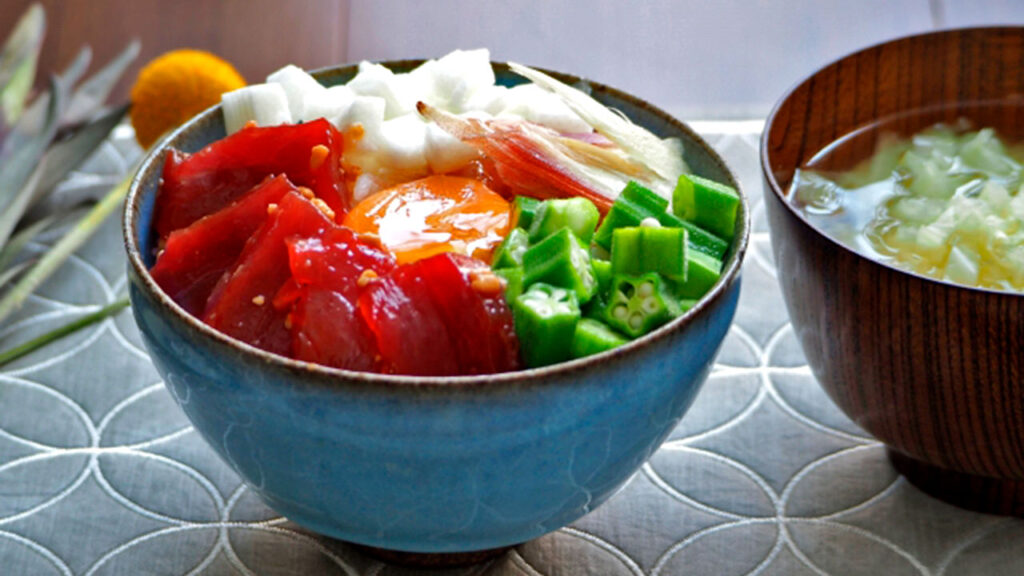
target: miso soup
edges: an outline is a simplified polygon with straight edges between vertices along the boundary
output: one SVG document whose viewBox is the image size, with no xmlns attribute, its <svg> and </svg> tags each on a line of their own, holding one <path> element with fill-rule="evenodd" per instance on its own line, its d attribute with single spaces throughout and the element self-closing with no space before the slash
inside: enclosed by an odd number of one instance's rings
<svg viewBox="0 0 1024 576">
<path fill-rule="evenodd" d="M 1024 291 L 1024 196 L 1021 192 L 1024 146 L 1008 144 L 994 129 L 962 121 L 954 125 L 937 124 L 906 138 L 875 129 L 840 141 L 822 151 L 794 175 L 788 198 L 804 212 L 807 219 L 823 232 L 868 257 L 927 276 L 967 285 L 998 289 Z M 868 135 L 877 141 L 874 153 L 851 169 L 839 172 L 820 168 L 836 164 L 829 160 L 856 144 L 856 138 Z"/>
</svg>

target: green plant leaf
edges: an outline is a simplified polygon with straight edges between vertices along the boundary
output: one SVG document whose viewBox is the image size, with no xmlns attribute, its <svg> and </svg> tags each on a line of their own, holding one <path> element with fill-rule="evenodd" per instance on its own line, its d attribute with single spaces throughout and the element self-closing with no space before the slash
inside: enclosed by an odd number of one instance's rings
<svg viewBox="0 0 1024 576">
<path fill-rule="evenodd" d="M 66 138 L 52 145 L 43 158 L 42 163 L 45 168 L 36 190 L 32 204 L 42 199 L 69 173 L 78 167 L 95 152 L 124 117 L 130 106 L 126 104 L 108 111 L 101 116 L 79 128 Z"/>
<path fill-rule="evenodd" d="M 40 4 L 33 4 L 22 17 L 0 53 L 0 289 L 13 282 L 13 286 L 0 297 L 0 323 L 23 304 L 25 299 L 92 235 L 101 224 L 122 202 L 130 181 L 127 177 L 71 227 L 58 242 L 41 257 L 12 264 L 25 245 L 69 214 L 64 211 L 52 212 L 27 225 L 23 220 L 26 210 L 55 188 L 58 182 L 95 152 L 128 111 L 128 105 L 105 110 L 104 103 L 124 72 L 140 52 L 137 39 L 76 89 L 72 90 L 87 69 L 91 58 L 91 50 L 85 46 L 62 74 L 50 78 L 50 90 L 28 105 L 27 98 L 34 81 L 39 52 L 45 30 L 45 14 Z M 0 365 L 88 325 L 113 315 L 129 304 L 123 299 L 8 351 L 0 353 Z"/>
<path fill-rule="evenodd" d="M 13 125 L 20 116 L 35 78 L 36 66 L 46 27 L 45 13 L 40 4 L 34 3 L 22 15 L 0 52 L 0 142 L 6 131 L 5 127 Z"/>
<path fill-rule="evenodd" d="M 34 262 L 30 260 L 27 260 L 10 267 L 0 273 L 0 288 L 2 288 L 24 271 Z"/>
<path fill-rule="evenodd" d="M 14 360 L 30 353 L 50 343 L 90 325 L 116 315 L 130 305 L 130 301 L 125 297 L 51 331 L 43 334 L 11 349 L 0 352 L 0 367 Z"/>
<path fill-rule="evenodd" d="M 51 88 L 49 94 L 45 96 L 47 103 L 47 113 L 41 130 L 33 135 L 22 135 L 20 130 L 23 122 L 32 121 L 28 112 L 23 116 L 15 130 L 10 134 L 5 146 L 13 141 L 24 145 L 13 149 L 7 157 L 0 153 L 0 247 L 5 244 L 33 198 L 36 185 L 41 177 L 41 165 L 40 160 L 55 135 L 60 114 L 66 94 L 66 88 L 58 80 L 51 78 Z"/>
<path fill-rule="evenodd" d="M 88 66 L 92 51 L 86 47 L 81 50 L 68 68 L 61 74 L 50 78 L 50 90 L 36 99 L 21 117 L 0 148 L 0 247 L 5 244 L 22 216 L 35 197 L 35 186 L 41 178 L 42 165 L 40 161 L 56 134 L 60 119 L 66 106 L 68 94 L 71 88 L 80 78 Z"/>
<path fill-rule="evenodd" d="M 21 229 L 16 233 L 12 235 L 10 239 L 7 243 L 0 251 L 0 273 L 3 273 L 16 256 L 26 245 L 59 219 L 58 214 L 51 214 Z M 0 282 L 1 288 L 4 282 Z"/>
<path fill-rule="evenodd" d="M 17 150 L 25 145 L 27 141 L 32 139 L 45 132 L 48 127 L 48 113 L 52 89 L 37 97 L 25 111 L 6 139 L 0 145 L 0 169 L 6 160 Z M 67 97 L 75 83 L 79 80 L 87 68 L 91 59 L 91 49 L 83 47 L 69 66 L 61 73 L 55 76 L 51 76 L 51 80 L 56 82 L 61 89 L 62 98 L 59 103 L 58 114 L 58 121 L 63 114 L 67 103 Z M 54 140 L 52 135 L 50 141 Z"/>
<path fill-rule="evenodd" d="M 116 186 L 79 221 L 14 284 L 9 291 L 0 298 L 0 325 L 12 313 L 20 307 L 31 293 L 43 283 L 68 257 L 91 237 L 107 217 L 120 206 L 130 185 L 135 169 L 134 165 L 128 172 L 126 177 Z"/>
<path fill-rule="evenodd" d="M 140 49 L 140 44 L 137 39 L 132 42 L 100 70 L 88 78 L 76 89 L 72 95 L 62 122 L 65 125 L 83 122 L 93 117 L 101 110 L 109 95 L 127 68 L 138 56 Z"/>
</svg>

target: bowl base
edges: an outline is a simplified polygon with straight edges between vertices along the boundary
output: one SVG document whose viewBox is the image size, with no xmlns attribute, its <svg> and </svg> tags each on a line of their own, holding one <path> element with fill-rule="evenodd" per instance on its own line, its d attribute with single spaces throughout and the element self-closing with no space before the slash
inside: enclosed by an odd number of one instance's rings
<svg viewBox="0 0 1024 576">
<path fill-rule="evenodd" d="M 352 543 L 351 545 L 367 555 L 391 564 L 409 567 L 434 569 L 463 567 L 483 563 L 499 557 L 514 547 L 510 546 L 469 552 L 441 553 L 420 553 L 383 549 L 370 546 Z"/>
<path fill-rule="evenodd" d="M 1024 518 L 1024 481 L 984 477 L 948 470 L 914 459 L 890 449 L 888 453 L 890 460 L 896 469 L 913 485 L 929 495 L 964 509 L 994 514 L 1020 517 Z"/>
</svg>

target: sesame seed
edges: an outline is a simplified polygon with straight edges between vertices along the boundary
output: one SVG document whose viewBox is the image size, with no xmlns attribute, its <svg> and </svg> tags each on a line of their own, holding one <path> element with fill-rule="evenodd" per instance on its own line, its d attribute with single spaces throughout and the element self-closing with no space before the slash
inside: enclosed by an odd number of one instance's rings
<svg viewBox="0 0 1024 576">
<path fill-rule="evenodd" d="M 253 305 L 254 304 L 258 306 L 262 306 L 264 305 L 266 300 L 264 296 L 262 295 L 258 295 L 252 298 Z"/>
<path fill-rule="evenodd" d="M 278 209 L 278 205 L 275 203 L 269 203 L 267 206 L 267 213 L 268 215 L 272 215 L 276 213 Z"/>
<path fill-rule="evenodd" d="M 357 281 L 357 285 L 361 288 L 365 287 L 380 277 L 378 275 L 374 270 L 370 269 L 365 269 L 361 274 Z"/>
<path fill-rule="evenodd" d="M 371 233 L 359 233 L 358 236 L 359 241 L 378 248 L 383 250 L 384 248 L 383 244 L 380 238 L 377 234 Z"/>
<path fill-rule="evenodd" d="M 469 274 L 471 287 L 477 292 L 486 295 L 493 295 L 499 293 L 503 287 L 501 280 L 489 270 L 474 270 Z"/>
<path fill-rule="evenodd" d="M 314 192 L 310 188 L 303 186 L 298 187 L 298 192 L 304 197 L 310 200 L 312 200 L 315 196 Z"/>
<path fill-rule="evenodd" d="M 335 216 L 335 212 L 329 207 L 325 201 L 320 198 L 314 198 L 310 200 L 328 219 L 334 220 Z"/>
<path fill-rule="evenodd" d="M 319 144 L 312 147 L 310 159 L 310 170 L 316 170 L 320 168 L 329 154 L 329 150 L 324 144 Z"/>
</svg>

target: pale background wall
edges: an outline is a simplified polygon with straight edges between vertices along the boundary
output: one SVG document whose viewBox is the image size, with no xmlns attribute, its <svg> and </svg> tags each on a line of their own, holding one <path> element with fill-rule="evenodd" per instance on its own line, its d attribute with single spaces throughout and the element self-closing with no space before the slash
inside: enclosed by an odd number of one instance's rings
<svg viewBox="0 0 1024 576">
<path fill-rule="evenodd" d="M 786 89 L 818 67 L 853 50 L 896 36 L 945 27 L 988 24 L 1024 24 L 1024 0 L 365 0 L 43 0 L 50 24 L 40 68 L 47 71 L 66 64 L 83 43 L 92 44 L 97 62 L 109 58 L 134 35 L 143 41 L 140 63 L 176 46 L 208 49 L 232 61 L 249 81 L 258 81 L 287 62 L 310 68 L 357 60 L 439 56 L 455 48 L 490 47 L 495 59 L 512 60 L 576 73 L 639 95 L 687 120 L 722 118 L 763 118 Z M 0 34 L 5 34 L 30 0 L 0 0 Z M 126 78 L 117 94 L 125 96 L 130 81 Z"/>
<path fill-rule="evenodd" d="M 495 59 L 511 60 L 573 72 L 633 92 L 685 118 L 704 117 L 752 118 L 765 116 L 782 93 L 811 71 L 849 52 L 897 36 L 944 27 L 1004 23 L 1024 24 L 1024 0 L 653 0 L 639 3 L 620 0 L 553 0 L 542 2 L 447 0 L 413 3 L 398 0 L 354 1 L 350 4 L 349 59 L 378 59 L 441 54 L 458 47 L 489 46 Z"/>
</svg>

